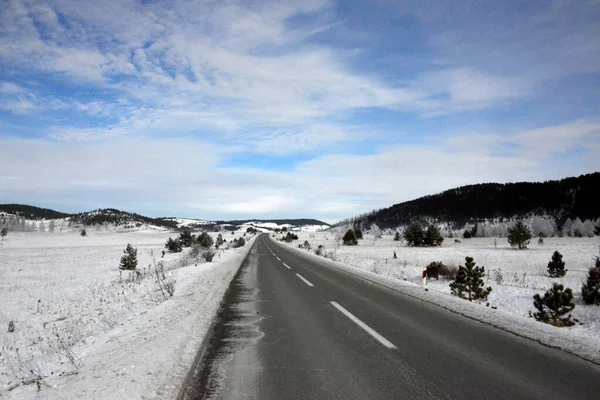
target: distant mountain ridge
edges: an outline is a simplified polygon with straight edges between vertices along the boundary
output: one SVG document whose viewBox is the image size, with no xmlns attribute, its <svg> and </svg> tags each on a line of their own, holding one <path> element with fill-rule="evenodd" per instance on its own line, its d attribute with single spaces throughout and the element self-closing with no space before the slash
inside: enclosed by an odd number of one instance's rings
<svg viewBox="0 0 600 400">
<path fill-rule="evenodd" d="M 290 225 L 296 227 L 312 225 L 330 226 L 327 223 L 314 219 L 303 218 L 299 219 L 257 219 L 222 221 L 211 221 L 165 217 L 153 218 L 134 213 L 127 212 L 112 208 L 99 209 L 86 212 L 72 214 L 64 213 L 49 209 L 26 205 L 16 204 L 0 204 L 0 212 L 24 217 L 31 220 L 55 219 L 62 218 L 69 218 L 70 225 L 99 225 L 107 223 L 117 226 L 133 227 L 145 224 L 174 229 L 183 229 L 188 228 L 197 229 L 210 229 L 220 225 L 228 225 L 237 226 L 253 222 L 260 223 L 274 223 L 278 225 Z M 186 224 L 182 224 L 177 220 L 186 221 Z"/>
<path fill-rule="evenodd" d="M 0 204 L 0 212 L 2 212 L 15 215 L 22 216 L 28 219 L 36 220 L 43 219 L 52 219 L 65 218 L 70 216 L 70 214 L 64 213 L 49 209 L 26 205 L 16 204 Z"/>
<path fill-rule="evenodd" d="M 600 217 L 600 173 L 597 172 L 580 176 L 542 182 L 488 183 L 464 186 L 401 203 L 342 221 L 337 224 L 350 224 L 356 226 L 367 227 L 374 223 L 383 228 L 393 228 L 421 220 L 449 223 L 457 227 L 470 223 L 494 219 L 505 220 L 513 218 L 521 218 L 534 215 L 543 215 L 552 217 L 560 224 L 568 218 L 595 219 Z"/>
<path fill-rule="evenodd" d="M 299 219 L 253 219 L 241 220 L 219 221 L 214 222 L 218 224 L 222 224 L 241 225 L 254 222 L 257 223 L 274 223 L 278 225 L 285 225 L 298 226 L 313 225 L 330 226 L 330 224 L 319 220 L 307 218 L 301 218 Z"/>
</svg>

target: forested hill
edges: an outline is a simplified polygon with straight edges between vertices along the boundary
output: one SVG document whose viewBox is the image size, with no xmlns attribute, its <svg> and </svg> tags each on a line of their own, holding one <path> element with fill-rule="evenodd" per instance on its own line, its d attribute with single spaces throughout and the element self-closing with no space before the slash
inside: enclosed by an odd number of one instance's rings
<svg viewBox="0 0 600 400">
<path fill-rule="evenodd" d="M 508 183 L 504 184 L 490 183 L 465 186 L 398 204 L 342 221 L 357 226 L 367 227 L 374 223 L 383 228 L 391 228 L 407 224 L 416 220 L 434 220 L 438 222 L 448 222 L 460 226 L 468 222 L 475 222 L 487 219 L 505 219 L 535 215 L 545 215 L 554 217 L 559 223 L 568 218 L 595 219 L 600 217 L 600 172 L 577 176 L 556 181 Z"/>
<path fill-rule="evenodd" d="M 54 210 L 27 205 L 17 204 L 0 204 L 0 212 L 21 216 L 31 220 L 48 219 L 53 219 L 64 218 L 70 216 L 70 214 L 59 212 Z"/>
</svg>

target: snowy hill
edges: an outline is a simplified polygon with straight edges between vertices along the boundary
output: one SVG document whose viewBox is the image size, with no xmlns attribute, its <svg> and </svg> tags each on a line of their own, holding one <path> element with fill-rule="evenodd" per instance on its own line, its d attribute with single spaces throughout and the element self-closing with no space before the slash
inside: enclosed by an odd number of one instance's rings
<svg viewBox="0 0 600 400">
<path fill-rule="evenodd" d="M 246 230 L 249 228 L 253 228 L 259 231 L 264 232 L 279 230 L 284 229 L 291 230 L 312 231 L 316 231 L 328 229 L 329 225 L 324 222 L 312 219 L 285 219 L 263 220 L 249 220 L 213 221 L 198 219 L 168 217 L 166 218 L 157 218 L 160 220 L 172 222 L 176 223 L 179 229 L 192 229 L 210 230 L 214 229 L 218 230 L 222 229 L 234 231 L 235 230 Z"/>
<path fill-rule="evenodd" d="M 148 217 L 138 214 L 111 208 L 100 209 L 74 214 L 69 214 L 47 209 L 32 206 L 15 204 L 0 205 L 0 225 L 10 225 L 12 230 L 35 231 L 41 228 L 31 228 L 33 221 L 50 220 L 67 224 L 72 227 L 99 226 L 105 226 L 110 225 L 114 227 L 129 229 L 149 227 L 157 227 L 165 229 L 192 230 L 218 230 L 223 229 L 235 231 L 241 229 L 245 230 L 251 227 L 263 232 L 286 228 L 290 230 L 309 231 L 313 232 L 329 228 L 328 224 L 318 220 L 305 218 L 299 219 L 277 219 L 267 220 L 263 219 L 249 220 L 214 221 L 191 218 L 165 217 L 155 218 Z M 24 227 L 29 222 L 29 228 Z M 17 229 L 20 225 L 23 229 Z"/>
<path fill-rule="evenodd" d="M 216 225 L 214 222 L 206 220 L 198 219 L 185 218 L 169 217 L 162 217 L 160 218 L 156 218 L 155 221 L 165 221 L 163 222 L 170 225 L 173 224 L 179 229 L 186 229 L 190 230 L 201 229 L 203 230 L 212 228 Z"/>
<path fill-rule="evenodd" d="M 257 226 L 260 224 L 265 227 L 270 226 L 274 228 L 277 227 L 287 226 L 290 227 L 298 227 L 311 225 L 328 226 L 330 225 L 320 220 L 305 218 L 301 218 L 297 219 L 255 219 L 241 220 L 219 221 L 215 223 L 222 224 L 241 225 L 251 223 Z"/>
<path fill-rule="evenodd" d="M 175 221 L 171 221 L 162 219 L 156 219 L 147 217 L 134 213 L 130 213 L 115 209 L 108 208 L 106 209 L 100 209 L 88 212 L 74 214 L 70 216 L 70 225 L 85 225 L 83 226 L 109 224 L 116 226 L 129 228 L 140 227 L 143 225 L 152 225 L 165 228 L 177 229 L 177 224 Z"/>
</svg>

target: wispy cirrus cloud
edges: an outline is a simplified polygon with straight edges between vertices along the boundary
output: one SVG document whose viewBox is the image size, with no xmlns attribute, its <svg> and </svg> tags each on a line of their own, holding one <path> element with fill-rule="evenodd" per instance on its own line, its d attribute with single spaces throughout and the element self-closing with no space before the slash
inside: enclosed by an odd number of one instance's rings
<svg viewBox="0 0 600 400">
<path fill-rule="evenodd" d="M 425 73 L 411 84 L 391 85 L 373 76 L 351 72 L 352 55 L 328 45 L 315 45 L 304 40 L 340 24 L 333 16 L 316 26 L 312 23 L 291 27 L 288 20 L 299 15 L 331 15 L 335 4 L 326 2 L 288 3 L 183 2 L 140 4 L 128 1 L 98 2 L 88 8 L 79 7 L 77 2 L 61 0 L 52 7 L 41 3 L 12 3 L 2 18 L 7 25 L 14 26 L 0 42 L 0 55 L 11 64 L 87 82 L 100 88 L 109 88 L 137 102 L 148 120 L 156 120 L 166 113 L 193 116 L 196 123 L 232 130 L 268 124 L 286 127 L 363 108 L 385 108 L 433 115 L 485 108 L 499 101 L 518 96 L 521 92 L 515 83 L 471 69 L 442 69 Z M 66 126 L 64 135 L 55 134 L 61 127 L 52 127 L 51 137 L 75 138 L 72 127 Z M 113 100 L 110 96 L 94 103 L 110 110 Z M 124 122 L 140 118 L 131 111 L 118 109 L 132 114 L 120 117 Z M 86 129 L 79 139 L 91 138 L 90 129 Z M 93 107 L 80 107 L 80 112 L 93 112 Z M 121 130 L 131 130 L 132 126 L 122 123 Z M 267 135 L 265 143 L 273 142 L 272 137 Z"/>
</svg>

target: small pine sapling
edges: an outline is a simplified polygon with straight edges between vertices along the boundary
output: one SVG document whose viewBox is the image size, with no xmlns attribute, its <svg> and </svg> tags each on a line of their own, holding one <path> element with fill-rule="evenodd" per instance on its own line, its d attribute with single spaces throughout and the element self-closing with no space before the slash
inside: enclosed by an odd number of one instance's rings
<svg viewBox="0 0 600 400">
<path fill-rule="evenodd" d="M 192 244 L 195 238 L 189 231 L 185 231 L 181 232 L 179 237 L 178 239 L 181 243 L 183 248 L 184 247 L 190 247 Z"/>
<path fill-rule="evenodd" d="M 517 221 L 517 222 L 512 228 L 508 228 L 508 232 L 507 239 L 512 248 L 518 246 L 518 250 L 526 249 L 531 240 L 532 234 L 529 228 L 521 221 Z"/>
<path fill-rule="evenodd" d="M 534 294 L 534 306 L 538 311 L 530 314 L 538 321 L 553 325 L 557 327 L 573 326 L 574 324 L 569 313 L 576 307 L 572 301 L 573 297 L 571 288 L 564 289 L 563 285 L 558 283 L 554 283 L 551 289 L 546 292 L 542 298 L 539 294 Z"/>
<path fill-rule="evenodd" d="M 137 249 L 132 246 L 131 244 L 127 244 L 126 248 L 123 255 L 120 260 L 119 269 L 122 270 L 135 270 L 137 266 L 138 262 L 137 257 Z"/>
<path fill-rule="evenodd" d="M 87 235 L 87 233 L 85 229 L 82 229 L 80 233 L 80 234 L 82 237 L 86 237 Z"/>
<path fill-rule="evenodd" d="M 425 238 L 425 232 L 419 222 L 412 222 L 404 231 L 404 238 L 408 246 L 412 246 L 417 247 L 422 246 Z"/>
<path fill-rule="evenodd" d="M 204 248 L 211 248 L 214 242 L 212 238 L 208 233 L 204 232 L 202 232 L 199 236 L 198 234 L 197 243 L 201 245 L 200 246 Z"/>
<path fill-rule="evenodd" d="M 344 235 L 342 239 L 344 245 L 348 245 L 350 246 L 359 244 L 356 238 L 355 233 L 352 229 L 348 229 L 346 233 Z"/>
<path fill-rule="evenodd" d="M 170 236 L 165 244 L 165 248 L 170 252 L 173 253 L 182 251 L 182 247 L 181 242 L 177 239 L 173 240 Z"/>
<path fill-rule="evenodd" d="M 482 278 L 485 276 L 485 268 L 483 267 L 475 266 L 474 258 L 466 256 L 465 266 L 460 266 L 456 278 L 454 282 L 450 283 L 451 293 L 459 297 L 470 301 L 477 300 L 487 300 L 488 295 L 492 290 L 491 286 L 484 290 L 483 285 L 484 283 Z"/>
<path fill-rule="evenodd" d="M 438 227 L 434 225 L 430 225 L 427 229 L 424 234 L 423 245 L 432 247 L 436 246 L 440 246 L 444 240 L 442 236 Z"/>
<path fill-rule="evenodd" d="M 595 256 L 595 266 L 590 268 L 589 267 L 587 279 L 583 284 L 581 290 L 583 299 L 586 304 L 593 305 L 600 305 L 600 256 Z"/>
<path fill-rule="evenodd" d="M 562 259 L 562 255 L 559 251 L 555 251 L 552 256 L 551 260 L 548 264 L 547 269 L 549 276 L 553 278 L 565 276 L 568 270 L 565 267 L 565 263 Z"/>
<path fill-rule="evenodd" d="M 0 235 L 2 238 L 3 241 L 5 237 L 6 237 L 8 233 L 8 229 L 6 228 L 2 228 L 0 231 Z"/>
<path fill-rule="evenodd" d="M 400 241 L 401 239 L 401 237 L 400 232 L 396 231 L 395 235 L 393 240 L 396 241 Z"/>
<path fill-rule="evenodd" d="M 224 242 L 224 240 L 221 233 L 219 233 L 216 240 L 216 244 L 217 246 L 221 246 Z"/>
</svg>

